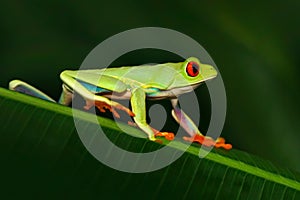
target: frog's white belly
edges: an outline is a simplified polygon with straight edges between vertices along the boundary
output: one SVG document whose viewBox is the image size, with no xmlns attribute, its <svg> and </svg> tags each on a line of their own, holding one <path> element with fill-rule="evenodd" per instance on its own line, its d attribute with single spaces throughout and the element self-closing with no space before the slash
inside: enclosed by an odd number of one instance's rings
<svg viewBox="0 0 300 200">
<path fill-rule="evenodd" d="M 146 91 L 146 97 L 149 99 L 162 99 L 176 97 L 182 94 L 190 92 L 200 85 L 200 82 L 199 84 L 195 84 L 190 86 L 183 87 L 170 89 L 171 90 L 159 90 L 155 92 L 151 93 L 147 93 Z M 124 92 L 120 93 L 116 92 L 112 92 L 108 91 L 106 92 L 98 93 L 98 95 L 104 96 L 113 99 L 130 99 L 132 94 L 130 89 L 129 89 Z"/>
</svg>

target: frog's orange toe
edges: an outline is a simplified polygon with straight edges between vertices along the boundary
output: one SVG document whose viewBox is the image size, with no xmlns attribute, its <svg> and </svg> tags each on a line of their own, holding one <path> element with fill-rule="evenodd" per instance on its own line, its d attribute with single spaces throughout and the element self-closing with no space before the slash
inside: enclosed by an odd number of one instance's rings
<svg viewBox="0 0 300 200">
<path fill-rule="evenodd" d="M 165 137 L 167 140 L 173 140 L 175 136 L 174 137 L 174 133 L 170 132 L 159 132 L 155 133 L 155 136 Z"/>
<path fill-rule="evenodd" d="M 183 137 L 184 140 L 191 142 L 196 142 L 205 146 L 209 146 L 207 147 L 213 146 L 217 148 L 223 148 L 227 150 L 229 150 L 233 147 L 232 146 L 231 144 L 227 144 L 225 143 L 225 139 L 220 137 L 216 141 L 209 137 L 208 137 L 201 135 L 197 134 L 193 137 Z"/>
<path fill-rule="evenodd" d="M 221 144 L 217 143 L 215 145 L 216 148 L 223 148 L 227 150 L 228 150 L 232 149 L 232 145 L 231 144 L 219 143 Z"/>
</svg>

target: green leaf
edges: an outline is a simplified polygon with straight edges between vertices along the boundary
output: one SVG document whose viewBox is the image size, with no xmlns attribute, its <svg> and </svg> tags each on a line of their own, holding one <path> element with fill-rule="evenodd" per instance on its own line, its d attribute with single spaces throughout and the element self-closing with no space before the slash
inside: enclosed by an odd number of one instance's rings
<svg viewBox="0 0 300 200">
<path fill-rule="evenodd" d="M 45 193 L 50 198 L 62 197 L 79 198 L 93 197 L 108 198 L 133 198 L 154 199 L 158 198 L 189 199 L 209 198 L 222 199 L 256 199 L 260 198 L 267 199 L 300 199 L 300 175 L 287 169 L 280 168 L 265 160 L 235 149 L 228 151 L 221 149 L 214 149 L 203 159 L 199 159 L 199 145 L 193 144 L 189 148 L 187 143 L 178 138 L 170 147 L 182 151 L 188 147 L 187 151 L 177 160 L 167 167 L 153 172 L 143 173 L 126 173 L 115 170 L 97 161 L 86 149 L 81 142 L 75 127 L 71 108 L 45 101 L 15 92 L 0 88 L 0 101 L 1 109 L 0 116 L 1 124 L 0 139 L 1 165 L 2 195 L 13 197 L 44 197 Z M 112 120 L 98 117 L 102 128 L 108 138 L 118 146 L 130 151 L 139 152 L 148 152 L 162 147 L 168 143 L 164 139 L 162 145 L 139 137 L 145 135 L 140 130 L 124 125 L 131 135 L 122 132 L 118 126 Z M 89 120 L 90 113 L 82 111 L 76 120 L 86 124 L 86 134 L 91 134 L 99 125 Z M 106 155 L 110 155 L 109 148 Z"/>
</svg>

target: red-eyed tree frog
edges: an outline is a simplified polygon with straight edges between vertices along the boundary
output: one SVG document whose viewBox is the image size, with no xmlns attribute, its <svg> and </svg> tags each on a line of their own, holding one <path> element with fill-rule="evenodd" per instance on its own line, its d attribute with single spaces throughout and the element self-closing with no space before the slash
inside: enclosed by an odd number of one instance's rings
<svg viewBox="0 0 300 200">
<path fill-rule="evenodd" d="M 203 145 L 210 146 L 221 147 L 227 149 L 232 149 L 231 144 L 226 144 L 224 139 L 220 137 L 215 140 L 210 137 L 204 136 L 193 122 L 179 107 L 177 96 L 186 92 L 190 92 L 202 83 L 217 76 L 217 72 L 212 65 L 201 63 L 196 57 L 191 57 L 183 62 L 129 67 L 125 67 L 76 71 L 66 70 L 61 73 L 60 77 L 63 82 L 63 91 L 58 103 L 65 105 L 69 105 L 73 97 L 73 93 L 77 93 L 85 99 L 86 103 L 85 109 L 89 110 L 92 106 L 96 106 L 103 113 L 106 109 L 110 110 L 116 117 L 120 117 L 116 109 L 122 110 L 129 114 L 134 120 L 136 125 L 145 132 L 150 140 L 155 141 L 157 136 L 163 136 L 170 140 L 174 139 L 174 134 L 167 132 L 160 132 L 149 126 L 146 120 L 146 98 L 156 99 L 169 98 L 173 106 L 172 115 L 177 122 L 183 127 L 190 137 L 183 137 L 186 141 L 197 142 Z M 39 90 L 20 80 L 14 80 L 9 83 L 9 89 L 21 92 L 50 101 L 55 102 L 54 100 Z M 132 111 L 128 108 L 113 100 L 114 99 L 130 99 Z"/>
</svg>

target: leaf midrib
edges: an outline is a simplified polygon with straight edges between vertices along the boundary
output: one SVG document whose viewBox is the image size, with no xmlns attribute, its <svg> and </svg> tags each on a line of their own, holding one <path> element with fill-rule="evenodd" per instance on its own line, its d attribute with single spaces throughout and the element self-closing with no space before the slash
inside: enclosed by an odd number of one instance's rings
<svg viewBox="0 0 300 200">
<path fill-rule="evenodd" d="M 233 168 L 264 179 L 273 182 L 283 185 L 296 190 L 300 191 L 300 182 L 283 176 L 282 175 L 267 171 L 257 166 L 254 166 L 250 164 L 218 154 L 213 152 L 208 152 L 210 153 L 206 155 L 205 159 L 218 163 L 225 166 Z M 73 117 L 72 110 L 71 108 L 58 104 L 46 101 L 26 95 L 17 92 L 11 91 L 0 87 L 0 94 L 6 98 L 26 104 L 28 104 L 44 109 L 65 115 Z M 199 148 L 194 146 L 187 147 L 190 145 L 175 140 L 175 141 L 171 143 L 170 142 L 168 146 L 172 147 L 179 150 L 187 149 L 190 154 L 197 156 L 199 155 Z M 111 129 L 120 130 L 111 120 L 104 118 L 100 117 L 100 120 L 102 120 L 106 123 L 101 123 L 101 126 L 109 127 Z M 88 121 L 94 123 L 88 116 L 92 114 L 82 111 L 78 111 L 79 115 L 76 116 L 84 121 Z M 124 125 L 127 129 L 133 129 L 132 134 L 139 136 L 143 133 L 139 130 L 135 128 Z M 53 104 L 50 106 L 48 105 Z"/>
</svg>

